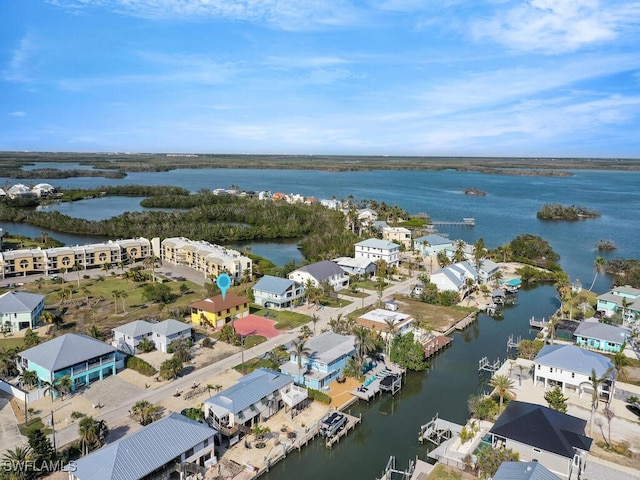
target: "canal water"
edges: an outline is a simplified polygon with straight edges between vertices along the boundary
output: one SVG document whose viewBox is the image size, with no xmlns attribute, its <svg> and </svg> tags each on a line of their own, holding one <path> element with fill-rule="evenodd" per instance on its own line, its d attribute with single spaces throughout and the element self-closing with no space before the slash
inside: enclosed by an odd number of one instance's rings
<svg viewBox="0 0 640 480">
<path fill-rule="evenodd" d="M 533 339 L 537 333 L 529 329 L 529 319 L 533 314 L 537 317 L 548 316 L 559 307 L 553 286 L 543 285 L 533 289 L 521 291 L 516 305 L 506 307 L 502 319 L 495 319 L 484 314 L 462 332 L 455 333 L 452 345 L 433 359 L 427 371 L 409 373 L 401 391 L 394 396 L 386 393 L 369 403 L 361 401 L 351 407 L 351 415 L 362 415 L 362 422 L 329 451 L 319 437 L 299 452 L 294 451 L 262 478 L 266 480 L 301 479 L 309 480 L 344 479 L 372 480 L 380 475 L 390 455 L 396 456 L 398 468 L 406 468 L 409 461 L 418 457 L 426 461 L 428 445 L 420 445 L 417 440 L 419 428 L 436 414 L 445 419 L 462 424 L 468 419 L 467 400 L 470 395 L 491 391 L 486 384 L 489 376 L 478 374 L 478 361 L 485 355 L 492 361 L 498 358 L 505 360 L 507 353 L 507 341 L 510 335 L 524 339 Z"/>
</svg>

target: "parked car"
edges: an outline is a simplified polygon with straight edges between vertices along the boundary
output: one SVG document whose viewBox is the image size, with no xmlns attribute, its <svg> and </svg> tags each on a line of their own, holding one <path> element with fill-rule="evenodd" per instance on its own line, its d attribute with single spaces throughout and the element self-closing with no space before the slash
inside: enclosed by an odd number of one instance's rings
<svg viewBox="0 0 640 480">
<path fill-rule="evenodd" d="M 601 310 L 599 310 L 595 312 L 594 317 L 597 318 L 604 318 L 605 314 L 605 312 Z"/>
<path fill-rule="evenodd" d="M 628 404 L 630 405 L 626 405 L 626 408 L 637 416 L 640 417 L 640 406 L 637 404 Z"/>
</svg>

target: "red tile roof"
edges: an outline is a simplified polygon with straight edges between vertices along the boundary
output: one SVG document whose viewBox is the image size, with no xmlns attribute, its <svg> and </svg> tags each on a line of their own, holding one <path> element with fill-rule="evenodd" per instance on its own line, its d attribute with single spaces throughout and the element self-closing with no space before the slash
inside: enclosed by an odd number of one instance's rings
<svg viewBox="0 0 640 480">
<path fill-rule="evenodd" d="M 189 307 L 211 313 L 215 313 L 249 303 L 250 301 L 248 298 L 242 297 L 233 292 L 227 292 L 226 296 L 224 300 L 220 294 L 210 298 L 192 303 Z"/>
</svg>

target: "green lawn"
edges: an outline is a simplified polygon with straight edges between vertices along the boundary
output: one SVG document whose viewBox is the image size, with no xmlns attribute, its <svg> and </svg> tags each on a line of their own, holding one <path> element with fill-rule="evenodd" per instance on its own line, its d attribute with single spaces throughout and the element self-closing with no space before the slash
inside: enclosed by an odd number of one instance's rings
<svg viewBox="0 0 640 480">
<path fill-rule="evenodd" d="M 260 368 L 277 369 L 277 367 L 270 361 L 265 359 L 255 358 L 245 360 L 244 365 L 244 371 L 242 365 L 237 365 L 234 369 L 239 372 L 246 374 L 250 373 L 256 369 Z"/>
<path fill-rule="evenodd" d="M 253 303 L 250 307 L 250 313 L 274 320 L 276 323 L 275 328 L 282 330 L 289 330 L 304 325 L 310 321 L 310 317 L 306 315 L 285 310 L 277 310 L 267 309 Z"/>
<path fill-rule="evenodd" d="M 16 347 L 23 349 L 24 339 L 21 337 L 14 337 L 8 336 L 4 338 L 0 338 L 0 350 L 4 349 L 8 349 Z"/>
<path fill-rule="evenodd" d="M 462 480 L 473 479 L 478 478 L 470 473 L 463 472 L 457 469 L 443 465 L 444 464 L 437 464 L 427 478 L 427 480 Z"/>
<path fill-rule="evenodd" d="M 324 298 L 320 300 L 320 304 L 327 307 L 334 308 L 339 308 L 344 307 L 352 303 L 354 303 L 347 300 L 341 299 L 332 299 L 325 297 Z"/>
<path fill-rule="evenodd" d="M 264 342 L 268 339 L 267 338 L 263 336 L 257 335 L 251 335 L 245 338 L 245 343 L 244 348 L 247 349 L 251 348 Z"/>
<path fill-rule="evenodd" d="M 358 298 L 364 298 L 368 296 L 370 295 L 359 290 L 354 292 L 353 290 L 349 289 L 343 289 L 338 292 L 338 293 L 342 295 Z"/>
<path fill-rule="evenodd" d="M 369 280 L 359 280 L 361 281 L 354 282 L 350 285 L 360 288 L 363 288 L 369 290 L 376 291 L 378 287 L 377 283 L 375 281 Z M 385 282 L 384 287 L 385 288 L 389 286 L 389 283 Z"/>
</svg>

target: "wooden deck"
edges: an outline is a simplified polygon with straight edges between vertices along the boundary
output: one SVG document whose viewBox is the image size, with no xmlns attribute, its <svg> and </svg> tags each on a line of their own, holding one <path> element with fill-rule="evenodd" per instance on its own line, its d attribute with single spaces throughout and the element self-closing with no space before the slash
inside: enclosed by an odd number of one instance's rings
<svg viewBox="0 0 640 480">
<path fill-rule="evenodd" d="M 448 336 L 442 335 L 438 335 L 428 340 L 424 345 L 423 343 L 423 348 L 426 358 L 429 358 L 448 346 L 453 342 L 453 338 Z"/>
<path fill-rule="evenodd" d="M 361 416 L 357 417 L 343 412 L 343 413 L 347 418 L 347 425 L 334 435 L 326 438 L 325 444 L 327 448 L 331 449 L 334 444 L 339 442 L 342 437 L 347 435 L 349 431 L 355 428 L 361 421 Z"/>
</svg>

